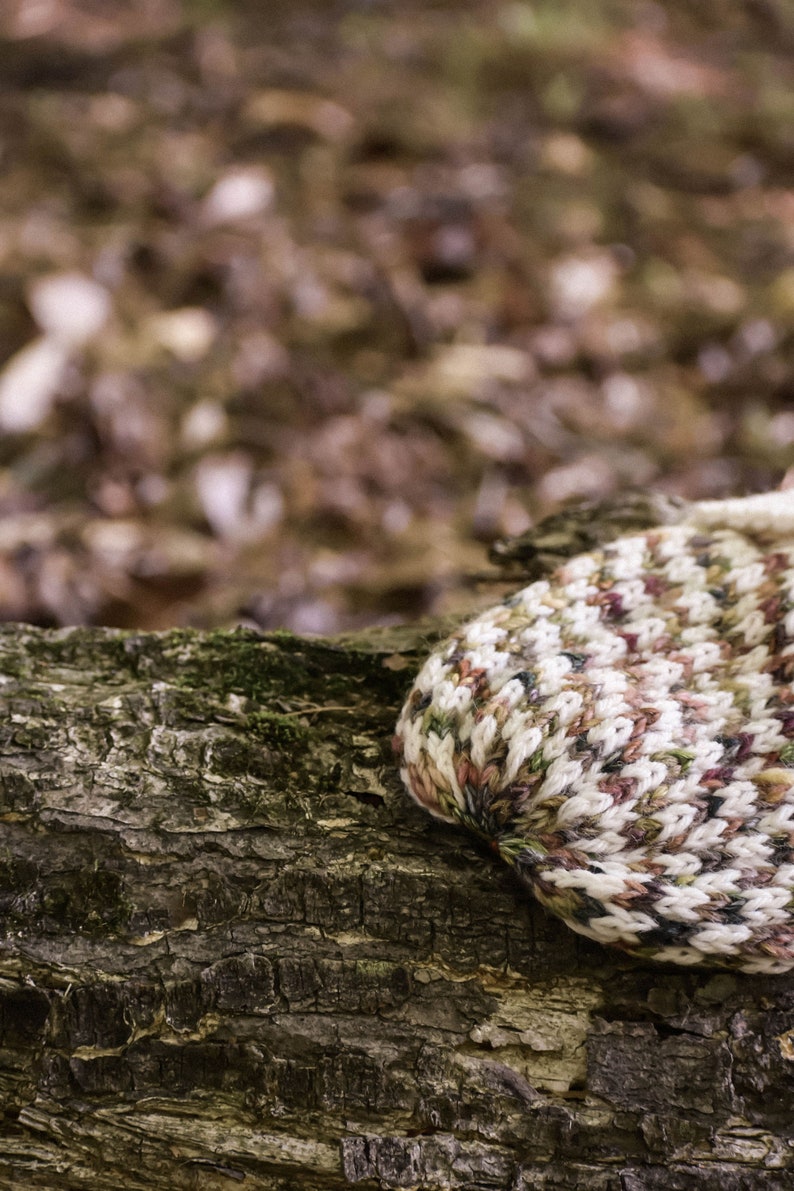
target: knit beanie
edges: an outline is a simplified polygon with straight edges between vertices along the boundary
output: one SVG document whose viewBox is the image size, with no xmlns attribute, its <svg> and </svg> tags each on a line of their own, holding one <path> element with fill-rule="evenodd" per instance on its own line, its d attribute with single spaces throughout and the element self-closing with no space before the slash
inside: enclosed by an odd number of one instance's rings
<svg viewBox="0 0 794 1191">
<path fill-rule="evenodd" d="M 679 964 L 708 964 L 778 974 L 794 965 L 794 491 L 687 506 L 679 523 L 630 534 L 575 558 L 464 625 L 426 660 L 396 726 L 404 782 L 414 800 L 439 819 L 461 824 L 489 842 L 544 906 L 582 935 L 641 957 Z"/>
</svg>

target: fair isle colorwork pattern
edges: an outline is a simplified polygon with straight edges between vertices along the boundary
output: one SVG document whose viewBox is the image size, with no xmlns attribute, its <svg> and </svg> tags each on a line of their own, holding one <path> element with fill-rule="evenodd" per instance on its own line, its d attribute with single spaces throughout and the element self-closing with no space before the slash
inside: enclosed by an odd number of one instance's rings
<svg viewBox="0 0 794 1191">
<path fill-rule="evenodd" d="M 794 493 L 724 503 L 756 514 L 723 518 L 739 528 L 721 528 L 717 502 L 704 503 L 702 518 L 618 539 L 596 552 L 581 555 L 468 623 L 425 662 L 396 727 L 403 777 L 412 797 L 435 816 L 462 824 L 493 844 L 540 901 L 576 931 L 641 957 L 682 964 L 708 963 L 752 972 L 779 973 L 794 967 L 794 541 L 791 529 Z"/>
</svg>

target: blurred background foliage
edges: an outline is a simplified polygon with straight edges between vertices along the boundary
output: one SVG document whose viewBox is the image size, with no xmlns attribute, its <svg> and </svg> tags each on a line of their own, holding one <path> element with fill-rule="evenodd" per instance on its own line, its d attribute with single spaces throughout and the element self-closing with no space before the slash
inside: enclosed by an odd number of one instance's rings
<svg viewBox="0 0 794 1191">
<path fill-rule="evenodd" d="M 483 569 L 484 543 L 521 530 L 568 501 L 651 487 L 697 499 L 777 485 L 794 459 L 794 11 L 789 0 L 353 0 L 4 0 L 0 27 L 0 619 L 152 627 L 246 623 L 322 633 L 464 607 L 474 599 L 465 577 Z"/>
</svg>

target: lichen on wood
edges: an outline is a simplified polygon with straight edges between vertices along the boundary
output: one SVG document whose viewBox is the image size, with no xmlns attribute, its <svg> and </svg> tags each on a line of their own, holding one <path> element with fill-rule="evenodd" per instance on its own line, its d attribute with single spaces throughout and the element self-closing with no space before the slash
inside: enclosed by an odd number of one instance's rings
<svg viewBox="0 0 794 1191">
<path fill-rule="evenodd" d="M 510 874 L 457 830 L 430 821 L 404 797 L 390 749 L 395 714 L 433 634 L 404 628 L 327 641 L 246 632 L 133 634 L 101 630 L 48 631 L 8 625 L 0 631 L 0 911 L 4 928 L 0 948 L 0 1188 L 171 1190 L 175 1188 L 495 1188 L 618 1191 L 677 1188 L 782 1191 L 794 1179 L 790 1103 L 794 1088 L 794 981 L 645 965 L 576 937 L 528 900 Z"/>
</svg>

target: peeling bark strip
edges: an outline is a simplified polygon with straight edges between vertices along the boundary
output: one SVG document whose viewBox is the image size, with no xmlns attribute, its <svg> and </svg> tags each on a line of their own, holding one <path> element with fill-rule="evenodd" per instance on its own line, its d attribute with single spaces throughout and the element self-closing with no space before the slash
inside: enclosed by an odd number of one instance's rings
<svg viewBox="0 0 794 1191">
<path fill-rule="evenodd" d="M 372 633 L 335 643 L 245 633 L 133 635 L 104 631 L 49 632 L 8 626 L 0 631 L 0 907 L 4 931 L 0 951 L 0 1187 L 148 1191 L 188 1188 L 447 1188 L 564 1191 L 781 1191 L 794 1185 L 794 980 L 669 969 L 620 957 L 574 935 L 530 903 L 507 872 L 456 829 L 433 823 L 403 795 L 390 750 L 391 731 L 408 683 L 430 644 L 416 632 Z"/>
</svg>

